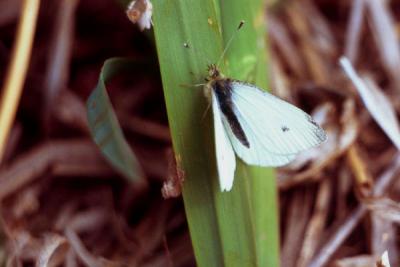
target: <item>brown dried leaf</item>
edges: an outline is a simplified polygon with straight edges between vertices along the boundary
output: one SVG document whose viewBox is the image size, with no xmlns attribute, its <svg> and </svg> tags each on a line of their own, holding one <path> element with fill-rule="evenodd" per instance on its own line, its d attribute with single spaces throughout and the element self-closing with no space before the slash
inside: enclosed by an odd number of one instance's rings
<svg viewBox="0 0 400 267">
<path fill-rule="evenodd" d="M 268 16 L 269 33 L 272 42 L 282 55 L 293 73 L 298 77 L 305 77 L 305 71 L 301 57 L 299 56 L 298 49 L 289 36 L 289 34 L 282 22 L 272 14 Z"/>
<path fill-rule="evenodd" d="M 126 13 L 131 22 L 135 24 L 137 23 L 140 29 L 140 30 L 149 29 L 151 28 L 152 22 L 151 18 L 152 16 L 152 8 L 153 10 L 152 3 L 148 0 L 133 0 L 129 5 L 127 9 Z"/>
<path fill-rule="evenodd" d="M 364 200 L 365 203 L 368 208 L 374 212 L 374 214 L 389 221 L 394 222 L 399 224 L 400 222 L 400 204 L 399 204 L 388 198 L 371 198 L 373 199 Z"/>
<path fill-rule="evenodd" d="M 400 127 L 396 115 L 394 108 L 389 100 L 382 91 L 378 87 L 373 80 L 367 77 L 361 78 L 355 71 L 350 62 L 347 58 L 342 57 L 340 60 L 340 63 L 346 73 L 354 84 L 358 91 L 366 107 L 376 121 L 396 146 L 400 150 Z"/>
<path fill-rule="evenodd" d="M 398 71 L 400 68 L 400 52 L 398 44 L 398 40 L 395 23 L 391 13 L 389 10 L 387 1 L 366 0 L 366 4 L 368 8 L 371 19 L 371 24 L 373 36 L 375 40 L 383 65 L 392 80 L 394 81 L 397 88 L 400 88 L 400 76 L 398 75 Z"/>
<path fill-rule="evenodd" d="M 297 263 L 296 267 L 307 267 L 315 253 L 321 240 L 322 235 L 326 222 L 329 209 L 330 200 L 332 193 L 332 185 L 328 179 L 326 179 L 321 182 L 318 193 L 314 209 L 314 212 L 311 217 L 305 232 L 305 236 Z"/>
<path fill-rule="evenodd" d="M 357 192 L 363 197 L 370 195 L 372 188 L 373 184 L 373 180 L 365 162 L 361 157 L 359 150 L 356 144 L 354 144 L 348 149 L 347 153 L 346 158 L 349 165 L 355 178 Z"/>
<path fill-rule="evenodd" d="M 376 215 L 376 212 L 372 211 L 370 214 L 371 218 L 371 251 L 374 256 L 378 258 L 386 251 L 390 251 L 391 258 L 395 263 L 398 259 L 397 247 L 396 228 L 394 223 L 386 219 L 379 215 Z"/>
<path fill-rule="evenodd" d="M 69 163 L 67 164 L 78 163 L 83 164 L 94 161 L 100 168 L 104 170 L 101 166 L 104 162 L 99 155 L 98 151 L 91 141 L 83 139 L 76 139 L 78 140 L 59 141 L 55 141 L 39 145 L 35 148 L 25 154 L 21 155 L 10 165 L 0 170 L 0 200 L 5 198 L 37 178 L 50 168 L 53 164 L 62 163 Z"/>
<path fill-rule="evenodd" d="M 169 159 L 167 179 L 163 184 L 161 191 L 164 199 L 177 197 L 181 195 L 182 189 L 183 184 L 185 175 L 183 169 L 179 166 L 181 166 L 181 159 L 179 155 L 174 155 L 174 154 L 171 148 L 167 153 L 168 155 L 168 159 Z"/>
<path fill-rule="evenodd" d="M 103 264 L 100 258 L 95 256 L 87 250 L 87 249 L 75 231 L 69 228 L 67 228 L 65 232 L 65 235 L 68 240 L 69 243 L 74 251 L 78 257 L 86 266 L 91 267 L 104 267 L 107 266 Z"/>
<path fill-rule="evenodd" d="M 346 33 L 345 50 L 344 54 L 350 61 L 354 63 L 359 53 L 359 43 L 361 34 L 363 27 L 363 18 L 365 11 L 366 1 L 362 0 L 354 0 L 352 6 L 350 17 L 348 24 Z"/>
<path fill-rule="evenodd" d="M 281 265 L 287 267 L 294 267 L 298 258 L 299 253 L 299 249 L 301 244 L 308 220 L 309 215 L 312 207 L 312 200 L 311 195 L 303 191 L 299 191 L 294 194 L 289 207 L 286 221 L 287 225 L 285 229 L 284 236 L 283 245 L 281 255 Z"/>
<path fill-rule="evenodd" d="M 335 262 L 333 265 L 335 267 L 371 267 L 375 263 L 375 259 L 373 256 L 369 255 L 357 255 L 359 256 L 355 256 L 347 258 L 340 259 L 336 261 Z"/>
<path fill-rule="evenodd" d="M 379 267 L 390 267 L 389 256 L 388 258 L 388 253 L 386 250 L 382 255 L 380 260 L 377 262 L 376 266 Z"/>
<path fill-rule="evenodd" d="M 42 248 L 38 256 L 38 258 L 36 262 L 36 266 L 39 267 L 47 267 L 49 264 L 52 257 L 60 246 L 66 243 L 66 239 L 63 237 L 59 235 L 55 234 L 47 234 L 44 239 L 44 243 Z"/>
</svg>

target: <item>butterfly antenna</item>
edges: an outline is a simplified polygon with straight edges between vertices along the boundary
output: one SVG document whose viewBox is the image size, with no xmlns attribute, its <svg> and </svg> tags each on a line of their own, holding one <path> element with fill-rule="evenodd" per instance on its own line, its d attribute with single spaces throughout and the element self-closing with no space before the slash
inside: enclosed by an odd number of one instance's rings
<svg viewBox="0 0 400 267">
<path fill-rule="evenodd" d="M 237 35 L 237 34 L 239 31 L 243 26 L 245 22 L 244 20 L 241 20 L 236 30 L 232 35 L 227 44 L 219 59 L 217 63 L 217 67 L 218 67 L 225 55 L 232 42 Z"/>
</svg>

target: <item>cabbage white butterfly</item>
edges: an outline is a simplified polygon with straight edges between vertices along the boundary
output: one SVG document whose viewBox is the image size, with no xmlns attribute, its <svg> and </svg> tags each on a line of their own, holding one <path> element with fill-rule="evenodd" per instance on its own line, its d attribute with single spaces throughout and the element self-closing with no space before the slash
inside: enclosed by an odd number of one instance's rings
<svg viewBox="0 0 400 267">
<path fill-rule="evenodd" d="M 207 82 L 204 87 L 205 94 L 211 104 L 214 122 L 215 150 L 220 187 L 221 191 L 230 191 L 233 185 L 236 162 L 235 154 L 249 165 L 264 166 L 282 166 L 292 161 L 299 152 L 320 144 L 326 140 L 326 135 L 323 129 L 306 113 L 300 109 L 251 84 L 224 77 L 215 64 L 210 64 L 208 70 Z M 243 25 L 242 21 L 238 29 Z"/>
</svg>

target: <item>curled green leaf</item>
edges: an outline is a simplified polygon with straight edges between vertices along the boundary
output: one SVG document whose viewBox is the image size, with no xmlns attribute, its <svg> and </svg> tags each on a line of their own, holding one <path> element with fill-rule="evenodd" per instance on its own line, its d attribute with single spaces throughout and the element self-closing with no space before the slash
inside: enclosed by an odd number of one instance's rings
<svg viewBox="0 0 400 267">
<path fill-rule="evenodd" d="M 135 182 L 142 180 L 144 176 L 140 165 L 135 155 L 131 149 L 124 136 L 108 96 L 105 83 L 111 79 L 114 75 L 126 70 L 130 70 L 138 64 L 131 60 L 120 58 L 111 58 L 106 60 L 101 71 L 97 85 L 87 100 L 87 116 L 90 130 L 93 139 L 100 149 L 102 153 L 115 169 L 123 175 Z"/>
</svg>

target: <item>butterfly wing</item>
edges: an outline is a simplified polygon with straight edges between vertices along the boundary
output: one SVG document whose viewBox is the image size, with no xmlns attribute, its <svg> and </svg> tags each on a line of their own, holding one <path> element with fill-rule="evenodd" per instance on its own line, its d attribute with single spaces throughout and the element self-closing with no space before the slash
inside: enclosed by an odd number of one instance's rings
<svg viewBox="0 0 400 267">
<path fill-rule="evenodd" d="M 236 166 L 236 161 L 233 149 L 223 125 L 220 107 L 216 97 L 213 90 L 212 92 L 212 107 L 214 123 L 214 130 L 215 146 L 216 154 L 217 168 L 219 180 L 221 191 L 230 191 L 232 187 L 234 178 L 234 174 Z"/>
<path fill-rule="evenodd" d="M 225 127 L 225 131 L 227 132 L 232 145 L 237 155 L 244 161 L 248 164 L 260 166 L 280 166 L 284 165 L 288 163 L 294 159 L 296 154 L 282 155 L 272 153 L 264 149 L 257 144 L 261 143 L 257 140 L 258 137 L 253 133 L 249 133 L 246 129 L 246 137 L 250 144 L 249 148 L 245 147 L 237 138 L 233 133 L 229 124 L 225 117 L 223 117 L 223 123 Z M 246 127 L 247 125 L 242 123 L 242 126 Z M 258 145 L 258 148 L 254 147 Z"/>
<path fill-rule="evenodd" d="M 292 161 L 297 153 L 322 143 L 326 139 L 326 135 L 322 128 L 316 124 L 310 116 L 300 109 L 268 93 L 263 91 L 252 85 L 234 81 L 232 83 L 232 94 L 233 110 L 241 125 L 250 144 L 249 148 L 246 147 L 233 135 L 228 123 L 224 122 L 225 127 L 235 152 L 248 164 L 263 166 L 280 166 Z"/>
</svg>

